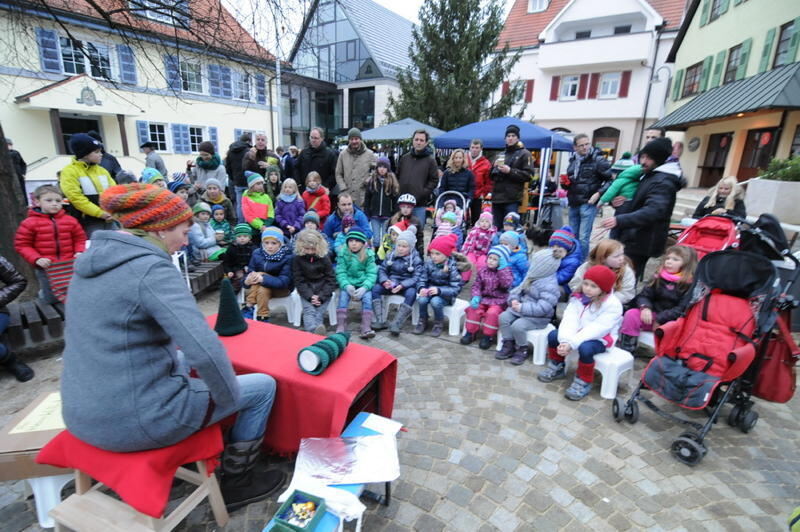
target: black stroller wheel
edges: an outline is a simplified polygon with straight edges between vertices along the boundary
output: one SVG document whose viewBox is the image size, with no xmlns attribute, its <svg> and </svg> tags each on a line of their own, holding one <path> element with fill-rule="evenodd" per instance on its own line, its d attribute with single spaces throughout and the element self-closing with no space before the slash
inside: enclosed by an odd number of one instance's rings
<svg viewBox="0 0 800 532">
<path fill-rule="evenodd" d="M 701 437 L 696 433 L 691 431 L 687 431 L 680 434 L 678 438 L 684 438 L 689 439 L 701 445 L 702 447 L 703 443 Z"/>
<path fill-rule="evenodd" d="M 632 401 L 626 408 L 624 414 L 625 419 L 630 423 L 634 424 L 638 421 L 639 417 L 639 407 L 637 401 Z"/>
<path fill-rule="evenodd" d="M 757 423 L 759 416 L 758 412 L 751 410 L 747 410 L 741 417 L 739 427 L 742 432 L 746 434 L 747 433 L 754 428 Z"/>
<path fill-rule="evenodd" d="M 623 414 L 624 410 L 624 406 L 621 400 L 617 396 L 612 402 L 612 416 L 617 423 L 621 422 L 624 416 Z"/>
<path fill-rule="evenodd" d="M 729 414 L 727 418 L 727 423 L 732 427 L 736 427 L 740 424 L 741 409 L 738 405 L 733 407 Z"/>
<path fill-rule="evenodd" d="M 695 441 L 694 439 L 686 437 L 680 437 L 672 443 L 671 450 L 672 455 L 680 462 L 692 467 L 700 463 L 706 454 L 707 450 L 703 444 Z"/>
</svg>

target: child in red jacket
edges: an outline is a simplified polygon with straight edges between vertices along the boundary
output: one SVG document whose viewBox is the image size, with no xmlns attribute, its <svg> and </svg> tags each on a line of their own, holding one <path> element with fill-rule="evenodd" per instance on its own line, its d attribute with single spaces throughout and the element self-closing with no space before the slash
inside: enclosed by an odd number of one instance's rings
<svg viewBox="0 0 800 532">
<path fill-rule="evenodd" d="M 305 183 L 305 190 L 302 194 L 302 198 L 305 204 L 306 211 L 313 209 L 319 216 L 320 221 L 319 228 L 323 227 L 324 223 L 331 212 L 331 203 L 328 189 L 322 185 L 322 179 L 319 173 L 313 171 L 308 174 Z"/>
<path fill-rule="evenodd" d="M 78 221 L 63 210 L 63 196 L 57 187 L 50 185 L 44 185 L 37 188 L 34 192 L 33 206 L 29 211 L 28 216 L 20 225 L 15 236 L 15 249 L 25 260 L 35 266 L 35 271 L 41 289 L 40 298 L 47 303 L 56 303 L 65 298 L 58 298 L 52 290 L 46 270 L 50 269 L 55 262 L 66 262 L 74 260 L 76 255 L 84 251 L 86 246 L 86 235 Z M 71 265 L 65 275 L 68 279 L 71 274 Z"/>
</svg>

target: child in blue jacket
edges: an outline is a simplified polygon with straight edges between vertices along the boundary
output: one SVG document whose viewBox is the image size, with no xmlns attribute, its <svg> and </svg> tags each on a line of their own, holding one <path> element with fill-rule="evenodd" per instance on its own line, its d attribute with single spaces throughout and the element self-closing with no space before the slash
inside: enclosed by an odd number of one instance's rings
<svg viewBox="0 0 800 532">
<path fill-rule="evenodd" d="M 509 251 L 508 263 L 512 271 L 513 277 L 513 281 L 512 288 L 519 286 L 525 278 L 528 268 L 528 259 L 526 251 L 519 245 L 519 234 L 514 231 L 504 231 L 499 238 L 499 243 Z"/>
<path fill-rule="evenodd" d="M 283 233 L 278 227 L 268 226 L 262 232 L 262 246 L 253 252 L 248 268 L 249 273 L 243 283 L 250 288 L 246 300 L 246 306 L 242 314 L 247 318 L 252 318 L 253 307 L 257 306 L 256 317 L 257 321 L 269 321 L 270 310 L 269 305 L 270 299 L 274 297 L 287 297 L 293 289 L 292 276 L 292 264 L 293 256 L 291 250 L 285 244 L 285 239 Z"/>
<path fill-rule="evenodd" d="M 429 245 L 429 259 L 424 262 L 423 275 L 418 292 L 419 321 L 414 330 L 414 334 L 423 334 L 427 328 L 428 318 L 428 304 L 433 308 L 434 318 L 431 334 L 435 338 L 441 335 L 443 329 L 444 307 L 451 305 L 459 293 L 463 283 L 456 259 L 453 255 L 458 238 L 454 232 L 447 235 L 434 238 Z"/>
<path fill-rule="evenodd" d="M 388 326 L 393 336 L 398 336 L 405 321 L 411 313 L 416 296 L 423 274 L 423 263 L 415 248 L 417 240 L 415 230 L 411 226 L 398 236 L 394 250 L 389 254 L 384 262 L 380 265 L 378 273 L 378 281 L 374 286 L 372 291 L 373 299 L 373 310 L 376 321 L 373 325 L 373 330 L 382 330 L 387 328 L 387 323 L 382 320 L 382 295 L 395 294 L 404 296 L 404 302 L 400 306 L 394 319 Z"/>
<path fill-rule="evenodd" d="M 582 253 L 580 243 L 576 238 L 570 226 L 565 226 L 554 231 L 549 240 L 549 245 L 553 251 L 554 257 L 561 260 L 559 268 L 556 275 L 558 283 L 562 288 L 563 292 L 567 297 L 571 293 L 569 283 L 582 263 Z"/>
</svg>

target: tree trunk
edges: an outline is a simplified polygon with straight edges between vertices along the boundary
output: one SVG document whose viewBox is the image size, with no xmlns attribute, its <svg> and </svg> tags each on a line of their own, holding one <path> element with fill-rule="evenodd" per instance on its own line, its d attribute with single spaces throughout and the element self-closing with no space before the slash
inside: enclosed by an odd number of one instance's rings
<svg viewBox="0 0 800 532">
<path fill-rule="evenodd" d="M 16 231 L 20 223 L 25 217 L 27 208 L 22 199 L 25 192 L 20 189 L 20 184 L 10 158 L 3 130 L 0 123 L 0 254 L 12 263 L 29 282 L 21 297 L 26 300 L 35 298 L 39 288 L 33 268 L 30 264 L 21 258 L 14 249 L 13 243 Z"/>
</svg>

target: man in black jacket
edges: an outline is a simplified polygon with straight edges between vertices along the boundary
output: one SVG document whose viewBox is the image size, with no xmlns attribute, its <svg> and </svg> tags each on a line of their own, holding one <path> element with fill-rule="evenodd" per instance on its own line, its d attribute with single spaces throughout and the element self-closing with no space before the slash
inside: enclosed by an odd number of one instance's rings
<svg viewBox="0 0 800 532">
<path fill-rule="evenodd" d="M 490 173 L 490 177 L 493 183 L 492 194 L 492 209 L 495 228 L 502 228 L 505 216 L 509 213 L 517 213 L 521 202 L 525 184 L 531 181 L 533 173 L 533 164 L 531 154 L 520 141 L 519 135 L 520 131 L 518 126 L 511 124 L 506 129 L 505 138 L 506 146 L 503 160 L 499 165 L 495 160 L 495 164 Z"/>
<path fill-rule="evenodd" d="M 336 205 L 337 196 L 335 171 L 338 157 L 338 153 L 327 146 L 324 140 L 324 131 L 319 127 L 313 127 L 309 134 L 309 146 L 302 149 L 297 159 L 295 167 L 295 179 L 301 192 L 304 188 L 306 177 L 313 170 L 320 174 L 323 185 L 329 190 L 331 205 Z"/>
<path fill-rule="evenodd" d="M 19 151 L 15 150 L 13 147 L 13 142 L 10 138 L 6 138 L 8 152 L 17 175 L 18 180 L 20 184 L 23 201 L 25 205 L 28 205 L 28 195 L 25 184 L 25 176 L 27 172 L 27 165 Z"/>
<path fill-rule="evenodd" d="M 584 134 L 578 134 L 574 139 L 574 145 L 575 151 L 571 158 L 567 171 L 568 181 L 564 185 L 568 192 L 569 214 L 569 223 L 580 242 L 582 258 L 585 259 L 588 255 L 593 224 L 597 213 L 597 203 L 600 197 L 609 186 L 612 178 L 610 162 L 606 159 L 601 151 L 591 146 L 591 142 L 588 136 Z"/>
<path fill-rule="evenodd" d="M 238 222 L 243 223 L 245 222 L 241 207 L 243 194 L 247 189 L 247 182 L 244 176 L 243 161 L 245 155 L 251 147 L 252 138 L 250 133 L 243 133 L 238 140 L 232 143 L 229 148 L 225 158 L 225 169 L 229 179 L 233 184 Z"/>
<path fill-rule="evenodd" d="M 439 178 L 438 167 L 432 151 L 428 145 L 430 137 L 426 129 L 415 130 L 412 136 L 412 149 L 400 157 L 397 166 L 397 175 L 400 186 L 400 194 L 411 194 L 416 198 L 416 204 L 413 213 L 420 221 L 424 229 L 427 213 L 426 208 L 431 199 L 432 194 L 438 183 Z M 417 239 L 423 239 L 422 235 L 417 235 Z"/>
<path fill-rule="evenodd" d="M 660 256 L 664 252 L 671 215 L 675 204 L 677 192 L 685 185 L 680 166 L 676 161 L 666 162 L 672 152 L 671 140 L 667 138 L 656 138 L 645 145 L 639 153 L 639 161 L 644 171 L 628 212 L 603 220 L 602 226 L 609 229 L 616 227 L 619 229 L 619 239 L 625 246 L 626 255 L 634 262 L 637 279 L 642 279 L 648 258 Z"/>
</svg>

